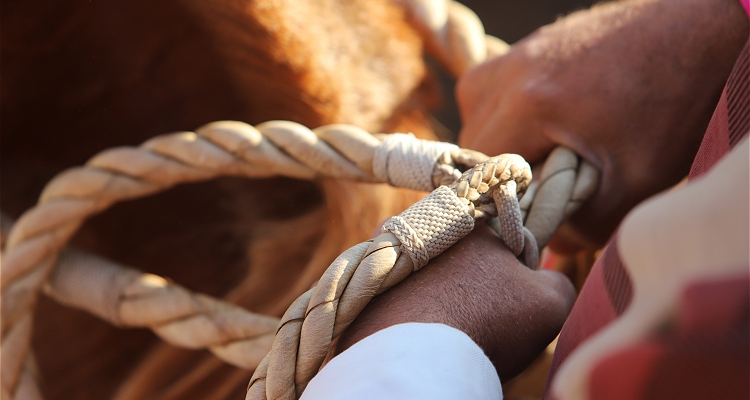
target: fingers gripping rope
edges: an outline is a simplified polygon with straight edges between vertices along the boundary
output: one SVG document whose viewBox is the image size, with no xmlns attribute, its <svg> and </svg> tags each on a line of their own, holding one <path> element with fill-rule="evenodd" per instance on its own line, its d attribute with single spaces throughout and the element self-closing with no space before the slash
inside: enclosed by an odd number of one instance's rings
<svg viewBox="0 0 750 400">
<path fill-rule="evenodd" d="M 523 193 L 531 180 L 530 166 L 520 157 L 515 155 L 504 155 L 491 158 L 466 172 L 453 185 L 440 187 L 399 215 L 386 222 L 382 234 L 373 240 L 352 247 L 331 264 L 315 288 L 301 296 L 290 308 L 282 319 L 272 350 L 256 370 L 250 383 L 246 399 L 294 399 L 300 395 L 323 361 L 332 340 L 347 327 L 375 295 L 393 286 L 459 240 L 473 229 L 474 221 L 494 216 L 507 207 L 517 207 L 517 203 L 503 197 L 509 195 L 515 198 L 516 192 Z M 516 187 L 510 191 L 500 190 L 504 186 Z M 521 226 L 520 213 L 515 213 L 518 219 L 517 226 Z M 500 198 L 500 202 L 494 203 L 492 198 Z"/>
<path fill-rule="evenodd" d="M 93 158 L 83 167 L 71 169 L 57 176 L 45 188 L 36 207 L 24 214 L 8 235 L 2 257 L 2 370 L 0 399 L 41 398 L 36 368 L 30 347 L 33 309 L 41 287 L 58 268 L 45 290 L 52 297 L 102 316 L 115 324 L 150 327 L 166 340 L 191 348 L 208 347 L 227 362 L 251 369 L 262 348 L 245 346 L 253 336 L 266 338 L 270 319 L 256 318 L 245 311 L 171 285 L 151 285 L 161 278 L 144 274 L 98 260 L 87 270 L 83 260 L 56 265 L 60 250 L 86 219 L 117 202 L 153 194 L 180 183 L 200 181 L 226 175 L 260 178 L 280 175 L 299 179 L 334 178 L 373 182 L 387 182 L 423 191 L 449 184 L 450 194 L 442 187 L 423 204 L 388 222 L 385 232 L 373 241 L 351 247 L 333 263 L 316 288 L 299 298 L 284 315 L 270 353 L 258 367 L 248 392 L 248 398 L 295 398 L 318 369 L 320 352 L 347 326 L 373 295 L 391 287 L 463 235 L 472 221 L 499 215 L 499 230 L 505 243 L 532 268 L 538 263 L 538 253 L 563 219 L 573 213 L 596 187 L 598 171 L 564 148 L 554 151 L 539 183 L 531 187 L 520 201 L 521 215 L 529 228 L 519 224 L 516 193 L 522 195 L 528 184 L 527 165 L 510 157 L 488 159 L 483 154 L 447 145 L 401 138 L 386 140 L 349 125 L 330 125 L 311 130 L 292 122 L 274 121 L 255 126 L 227 121 L 209 124 L 196 131 L 158 136 L 137 148 L 125 147 L 106 150 Z M 485 34 L 480 21 L 468 8 L 448 0 L 400 0 L 427 42 L 429 50 L 457 76 L 488 58 L 508 51 L 508 44 Z M 211 312 L 224 310 L 233 318 L 220 318 L 226 330 L 212 333 Z M 196 313 L 189 324 L 168 325 L 164 322 L 183 312 Z M 427 217 L 437 208 L 451 211 L 435 222 Z M 147 305 L 131 290 L 154 293 Z M 80 271 L 96 271 L 102 279 L 82 279 Z M 172 307 L 186 304 L 201 305 L 195 309 Z M 460 171 L 481 162 L 480 166 L 461 175 Z M 101 307 L 93 304 L 91 298 L 103 299 Z M 133 299 L 134 303 L 117 303 L 118 299 Z M 113 288 L 106 286 L 112 281 L 120 282 Z M 404 175 L 404 165 L 414 171 Z M 289 369 L 289 358 L 298 367 Z M 66 256 L 64 260 L 76 260 L 78 256 Z M 320 326 L 310 321 L 329 321 Z M 447 233 L 436 234 L 442 226 Z M 346 287 L 337 283 L 348 279 Z"/>
</svg>

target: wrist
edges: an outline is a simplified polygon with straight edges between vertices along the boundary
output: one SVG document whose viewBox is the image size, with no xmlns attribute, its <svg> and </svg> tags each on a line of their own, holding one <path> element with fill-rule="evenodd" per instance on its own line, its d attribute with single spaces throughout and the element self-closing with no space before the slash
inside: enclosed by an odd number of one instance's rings
<svg viewBox="0 0 750 400">
<path fill-rule="evenodd" d="M 572 305 L 575 293 L 571 283 L 561 274 L 550 271 L 533 271 L 522 265 L 493 232 L 483 226 L 477 226 L 473 232 L 422 269 L 414 273 L 398 285 L 375 297 L 349 327 L 337 338 L 328 355 L 329 359 L 366 337 L 391 326 L 408 322 L 437 323 L 449 326 L 465 333 L 484 351 L 495 366 L 498 374 L 503 380 L 518 374 L 552 341 L 559 331 Z"/>
</svg>

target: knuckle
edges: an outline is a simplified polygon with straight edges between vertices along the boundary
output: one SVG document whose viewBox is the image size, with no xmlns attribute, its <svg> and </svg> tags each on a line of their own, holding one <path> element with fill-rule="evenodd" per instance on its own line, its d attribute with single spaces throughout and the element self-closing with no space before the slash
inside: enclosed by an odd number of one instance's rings
<svg viewBox="0 0 750 400">
<path fill-rule="evenodd" d="M 539 110 L 547 109 L 558 101 L 556 94 L 556 90 L 553 89 L 553 84 L 543 76 L 529 76 L 519 85 L 517 102 L 523 107 Z"/>
</svg>

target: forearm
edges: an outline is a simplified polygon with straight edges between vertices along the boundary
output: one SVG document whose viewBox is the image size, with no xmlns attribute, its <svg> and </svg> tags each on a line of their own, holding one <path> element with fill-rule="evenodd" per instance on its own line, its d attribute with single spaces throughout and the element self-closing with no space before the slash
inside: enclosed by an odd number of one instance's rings
<svg viewBox="0 0 750 400">
<path fill-rule="evenodd" d="M 392 325 L 409 322 L 442 323 L 465 332 L 483 349 L 495 366 L 501 379 L 512 377 L 534 359 L 558 333 L 571 307 L 575 294 L 571 285 L 562 275 L 548 271 L 531 271 L 515 258 L 486 226 L 478 226 L 473 233 L 404 281 L 375 298 L 336 342 L 332 355 L 338 354 L 366 336 Z"/>
</svg>

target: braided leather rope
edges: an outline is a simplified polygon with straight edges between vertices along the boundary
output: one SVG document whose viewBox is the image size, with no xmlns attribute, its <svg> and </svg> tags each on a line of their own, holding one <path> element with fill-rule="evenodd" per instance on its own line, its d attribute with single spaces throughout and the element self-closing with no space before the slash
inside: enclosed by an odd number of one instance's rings
<svg viewBox="0 0 750 400">
<path fill-rule="evenodd" d="M 373 297 L 398 283 L 470 232 L 474 226 L 474 221 L 491 217 L 504 208 L 515 207 L 516 190 L 508 189 L 506 197 L 496 204 L 491 198 L 502 187 L 515 188 L 522 194 L 531 179 L 531 168 L 520 156 L 509 154 L 491 158 L 464 173 L 460 179 L 449 186 L 442 186 L 398 216 L 392 218 L 384 224 L 383 232 L 375 239 L 353 246 L 336 259 L 322 276 L 317 286 L 299 297 L 282 317 L 271 351 L 256 370 L 249 385 L 246 399 L 296 399 L 319 369 L 328 351 L 332 340 L 348 326 Z"/>
<path fill-rule="evenodd" d="M 93 157 L 86 165 L 65 171 L 49 182 L 41 194 L 39 203 L 20 217 L 8 235 L 3 254 L 2 275 L 2 382 L 5 398 L 12 398 L 11 393 L 38 393 L 30 361 L 31 316 L 41 287 L 51 277 L 45 292 L 62 303 L 81 308 L 120 326 L 148 327 L 171 344 L 191 348 L 207 348 L 223 360 L 240 367 L 253 369 L 267 352 L 278 320 L 250 313 L 236 306 L 188 291 L 157 276 L 138 272 L 92 256 L 71 251 L 59 259 L 61 249 L 86 219 L 119 201 L 145 196 L 185 182 L 195 182 L 225 175 L 259 178 L 278 175 L 307 179 L 330 177 L 380 183 L 371 172 L 376 153 L 388 160 L 397 160 L 406 154 L 377 150 L 389 144 L 388 136 L 383 141 L 356 127 L 344 125 L 325 126 L 312 131 L 296 123 L 277 121 L 261 124 L 256 128 L 243 123 L 227 121 L 208 124 L 195 133 L 184 132 L 158 136 L 137 147 L 123 147 L 106 150 Z M 442 146 L 449 156 L 434 155 L 421 160 L 432 165 L 434 171 L 424 176 L 427 182 L 410 181 L 415 188 L 435 187 L 433 182 L 447 179 L 463 167 L 460 163 L 444 164 L 445 160 L 477 160 L 478 153 L 410 137 L 414 147 Z"/>
<path fill-rule="evenodd" d="M 422 191 L 453 182 L 462 170 L 488 158 L 480 153 L 416 142 L 403 146 L 351 126 L 333 125 L 311 130 L 292 122 L 274 121 L 254 127 L 241 122 L 212 122 L 196 131 L 157 136 L 138 147 L 113 148 L 96 155 L 85 165 L 59 174 L 43 190 L 38 205 L 21 216 L 8 235 L 2 255 L 2 327 L 0 397 L 4 399 L 41 399 L 37 371 L 30 345 L 34 305 L 41 289 L 59 301 L 88 311 L 116 325 L 149 327 L 169 343 L 190 348 L 208 348 L 224 361 L 252 370 L 269 349 L 277 319 L 255 315 L 235 306 L 191 292 L 154 275 L 145 274 L 90 255 L 60 250 L 87 218 L 118 202 L 157 193 L 180 183 L 196 182 L 226 175 L 260 178 L 280 175 L 300 179 L 324 177 L 372 182 L 393 182 Z M 515 192 L 522 192 L 528 180 L 503 180 L 492 174 L 472 172 L 450 188 L 451 196 L 443 189 L 427 198 L 438 201 L 414 215 L 435 215 L 456 202 L 444 201 L 454 195 L 470 211 L 452 213 L 465 222 L 448 237 L 438 233 L 428 240 L 422 235 L 431 231 L 405 215 L 389 223 L 388 231 L 372 243 L 352 247 L 331 266 L 350 272 L 353 260 L 371 260 L 371 254 L 389 253 L 394 265 L 378 283 L 375 293 L 393 285 L 465 233 L 469 221 L 496 214 L 495 197 L 502 200 L 500 224 L 503 238 L 517 254 L 521 250 L 528 265 L 535 265 L 538 252 L 559 225 L 596 186 L 597 172 L 566 149 L 558 149 L 554 164 L 572 173 L 549 172 L 537 189 L 532 186 L 520 204 L 526 228 L 518 221 Z M 456 75 L 492 56 L 506 52 L 508 44 L 485 34 L 477 16 L 466 7 L 448 0 L 401 0 L 418 29 L 423 32 L 429 49 Z M 317 360 L 307 361 L 306 348 L 320 348 L 349 324 L 365 301 L 332 311 L 326 302 L 309 310 L 306 318 L 338 321 L 328 335 L 276 336 L 271 355 L 301 351 L 297 371 L 291 373 L 272 360 L 260 364 L 258 372 L 269 371 L 268 379 L 254 378 L 248 397 L 267 386 L 275 395 L 280 387 L 296 396 L 315 372 Z M 412 163 L 410 157 L 423 158 L 418 164 L 421 172 L 405 178 L 397 166 Z M 293 303 L 291 310 L 310 305 L 311 291 Z M 496 177 L 502 190 L 488 190 Z M 295 327 L 284 318 L 280 330 Z M 420 238 L 405 247 L 400 239 Z M 280 370 L 280 380 L 270 378 Z"/>
<path fill-rule="evenodd" d="M 429 196 L 400 215 L 386 222 L 383 233 L 370 244 L 365 243 L 352 247 L 334 262 L 316 287 L 298 298 L 283 317 L 271 351 L 256 370 L 248 387 L 247 400 L 272 399 L 296 399 L 318 370 L 332 341 L 356 316 L 373 296 L 405 278 L 412 271 L 420 268 L 436 255 L 419 243 L 437 239 L 441 243 L 450 243 L 445 247 L 434 245 L 443 250 L 466 234 L 462 229 L 446 229 L 444 234 L 428 234 L 412 229 L 409 216 L 425 211 L 422 201 L 429 201 Z M 501 238 L 517 256 L 522 254 L 526 264 L 535 269 L 539 261 L 539 250 L 546 245 L 559 225 L 580 206 L 581 202 L 592 194 L 598 181 L 598 172 L 568 149 L 558 148 L 553 152 L 545 165 L 541 181 L 525 199 L 523 210 L 517 200 L 516 191 L 522 193 L 528 183 L 505 178 L 488 196 L 483 196 L 491 186 L 501 182 L 490 179 L 497 170 L 507 171 L 493 163 L 509 162 L 507 158 L 494 158 L 473 168 L 450 186 L 454 193 L 468 208 L 467 214 L 476 219 L 499 214 L 497 226 Z M 473 12 L 459 3 L 439 0 L 402 0 L 418 28 L 422 31 L 432 52 L 457 76 L 490 57 L 508 52 L 508 45 L 496 38 L 485 34 L 481 23 Z M 418 225 L 438 224 L 440 211 L 418 219 Z M 350 287 L 357 288 L 350 307 L 344 294 Z M 494 165 L 491 173 L 487 174 L 488 165 Z M 361 267 L 366 271 L 357 275 Z"/>
<path fill-rule="evenodd" d="M 544 246 L 563 219 L 577 207 L 577 195 L 585 196 L 591 193 L 588 167 L 579 167 L 577 157 L 569 149 L 555 149 L 542 174 L 544 178 L 535 188 L 536 196 L 543 196 L 551 187 L 554 193 L 550 199 L 560 204 L 548 204 L 545 197 L 530 199 L 531 211 L 523 215 L 517 198 L 525 192 L 531 180 L 531 169 L 520 156 L 508 154 L 491 158 L 470 169 L 449 186 L 442 186 L 402 213 L 385 222 L 382 233 L 375 239 L 353 246 L 334 261 L 314 288 L 299 297 L 289 308 L 281 320 L 271 351 L 256 370 L 249 384 L 246 399 L 297 399 L 320 367 L 332 342 L 356 317 L 374 296 L 397 284 L 471 231 L 475 221 L 499 216 L 503 240 L 516 255 L 523 255 L 527 264 L 535 268 L 539 257 L 538 233 Z M 523 226 L 523 216 L 536 223 L 543 221 L 550 224 L 535 233 Z M 561 175 L 561 180 L 548 178 Z M 573 174 L 564 176 L 571 168 Z"/>
</svg>

